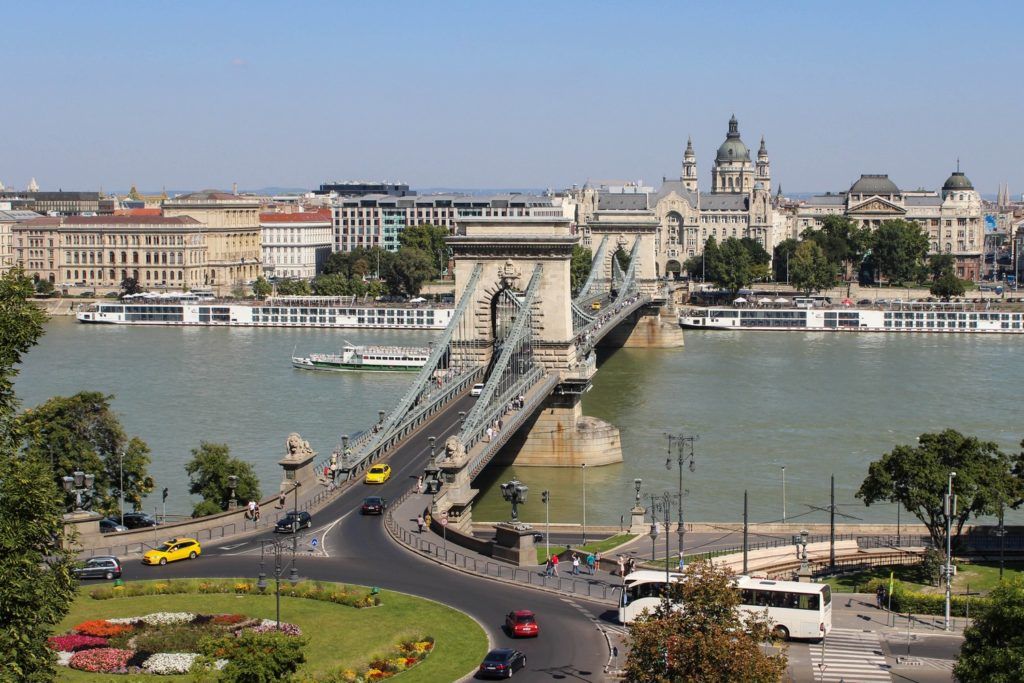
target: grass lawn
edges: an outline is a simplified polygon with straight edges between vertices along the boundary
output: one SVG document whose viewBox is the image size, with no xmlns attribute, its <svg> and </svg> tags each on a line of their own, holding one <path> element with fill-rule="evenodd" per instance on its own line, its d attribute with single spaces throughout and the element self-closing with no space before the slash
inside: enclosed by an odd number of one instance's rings
<svg viewBox="0 0 1024 683">
<path fill-rule="evenodd" d="M 435 602 L 384 590 L 381 594 L 382 604 L 377 607 L 359 609 L 317 600 L 288 597 L 281 597 L 281 620 L 299 625 L 309 642 L 305 649 L 306 662 L 299 671 L 324 672 L 344 666 L 361 670 L 372 655 L 387 652 L 404 637 L 433 636 L 436 642 L 434 651 L 426 660 L 401 675 L 403 682 L 457 680 L 475 667 L 488 651 L 487 635 L 474 620 L 460 612 Z M 89 597 L 88 592 L 93 586 L 84 588 L 56 632 L 61 633 L 88 619 L 136 616 L 162 611 L 186 611 L 205 614 L 236 613 L 272 619 L 276 616 L 274 595 L 188 594 L 158 595 L 99 600 Z M 59 679 L 67 681 L 110 681 L 127 680 L 126 676 L 93 674 L 58 666 Z M 188 676 L 146 676 L 155 680 L 190 680 Z"/>
<path fill-rule="evenodd" d="M 583 552 L 596 553 L 604 553 L 610 549 L 625 543 L 636 536 L 632 534 L 625 533 L 609 537 L 605 539 L 578 546 L 574 546 L 573 549 Z M 541 544 L 537 548 L 538 565 L 545 564 L 548 558 L 546 548 Z M 551 544 L 552 554 L 557 554 L 562 552 L 566 549 L 563 545 Z"/>
<path fill-rule="evenodd" d="M 944 593 L 944 585 L 936 586 L 929 582 L 918 566 L 895 566 L 893 567 L 878 567 L 844 576 L 828 578 L 826 582 L 837 592 L 863 592 L 865 585 L 872 579 L 879 578 L 888 579 L 892 570 L 896 579 L 916 591 L 927 593 Z M 957 561 L 957 573 L 953 583 L 953 593 L 962 593 L 970 589 L 971 593 L 979 592 L 986 593 L 993 589 L 999 583 L 999 566 L 997 561 L 973 562 Z M 1007 562 L 1005 566 L 1004 579 L 1012 579 L 1019 576 L 1024 576 L 1024 564 Z"/>
</svg>

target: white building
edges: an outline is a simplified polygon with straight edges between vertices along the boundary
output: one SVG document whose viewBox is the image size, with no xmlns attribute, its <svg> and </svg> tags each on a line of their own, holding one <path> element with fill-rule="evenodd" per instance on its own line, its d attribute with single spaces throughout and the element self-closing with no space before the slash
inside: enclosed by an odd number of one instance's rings
<svg viewBox="0 0 1024 683">
<path fill-rule="evenodd" d="M 41 217 L 37 212 L 22 210 L 12 210 L 10 202 L 0 202 L 0 276 L 16 264 L 13 243 L 12 226 L 21 222 Z"/>
<path fill-rule="evenodd" d="M 263 270 L 268 277 L 313 278 L 322 271 L 325 262 L 332 252 L 332 220 L 330 210 L 322 209 L 315 211 L 304 211 L 289 213 L 260 213 Z"/>
</svg>

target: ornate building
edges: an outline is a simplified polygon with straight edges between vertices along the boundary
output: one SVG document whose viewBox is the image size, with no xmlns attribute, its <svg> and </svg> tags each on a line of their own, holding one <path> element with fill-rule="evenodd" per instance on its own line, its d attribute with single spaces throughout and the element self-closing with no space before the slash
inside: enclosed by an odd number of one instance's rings
<svg viewBox="0 0 1024 683">
<path fill-rule="evenodd" d="M 582 227 L 587 244 L 590 222 L 631 219 L 655 221 L 660 225 L 657 240 L 657 267 L 659 275 L 680 274 L 686 259 L 702 253 L 706 240 L 713 236 L 720 242 L 728 237 L 756 239 L 770 253 L 774 247 L 782 224 L 775 212 L 770 192 L 771 180 L 769 156 L 763 136 L 755 161 L 740 134 L 737 120 L 734 115 L 729 121 L 726 139 L 718 148 L 711 172 L 711 192 L 699 192 L 696 155 L 691 140 L 687 141 L 679 179 L 664 179 L 659 190 L 631 185 L 618 186 L 586 187 L 577 192 L 579 203 L 577 221 Z"/>
<path fill-rule="evenodd" d="M 924 190 L 902 190 L 885 174 L 863 175 L 845 192 L 813 196 L 795 207 L 790 232 L 792 237 L 798 237 L 806 229 L 820 227 L 824 216 L 834 214 L 847 216 L 863 227 L 877 229 L 884 220 L 901 219 L 917 223 L 928 236 L 931 253 L 949 253 L 955 256 L 957 277 L 970 280 L 979 279 L 983 262 L 984 246 L 984 226 L 982 200 L 972 183 L 959 168 L 946 179 L 940 191 Z"/>
</svg>

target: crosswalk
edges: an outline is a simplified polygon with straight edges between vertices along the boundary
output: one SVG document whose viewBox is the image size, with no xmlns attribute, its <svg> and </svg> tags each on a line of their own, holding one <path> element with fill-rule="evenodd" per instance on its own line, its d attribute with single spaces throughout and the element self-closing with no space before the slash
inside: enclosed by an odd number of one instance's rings
<svg viewBox="0 0 1024 683">
<path fill-rule="evenodd" d="M 813 681 L 855 683 L 885 682 L 891 683 L 892 679 L 887 666 L 878 634 L 854 629 L 833 629 L 824 642 L 824 647 L 820 644 L 810 644 L 810 653 L 814 677 Z"/>
</svg>

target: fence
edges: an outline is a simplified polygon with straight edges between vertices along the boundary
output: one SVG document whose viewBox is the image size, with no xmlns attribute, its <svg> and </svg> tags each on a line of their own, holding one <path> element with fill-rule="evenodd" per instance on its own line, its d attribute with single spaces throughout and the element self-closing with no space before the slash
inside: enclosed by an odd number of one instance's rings
<svg viewBox="0 0 1024 683">
<path fill-rule="evenodd" d="M 524 586 L 557 591 L 617 605 L 621 587 L 598 580 L 589 580 L 571 577 L 545 576 L 542 567 L 517 567 L 492 559 L 464 553 L 444 543 L 438 544 L 432 535 L 426 536 L 414 532 L 395 521 L 393 512 L 403 504 L 416 490 L 412 488 L 393 502 L 385 516 L 385 526 L 393 539 L 420 554 L 434 559 L 451 567 L 474 574 Z"/>
</svg>

